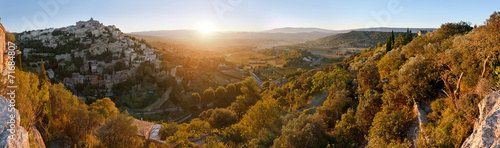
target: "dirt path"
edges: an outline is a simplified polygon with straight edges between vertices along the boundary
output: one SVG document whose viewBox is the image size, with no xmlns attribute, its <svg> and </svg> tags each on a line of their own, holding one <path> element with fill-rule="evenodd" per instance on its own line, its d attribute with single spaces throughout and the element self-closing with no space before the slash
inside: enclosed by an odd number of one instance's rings
<svg viewBox="0 0 500 148">
<path fill-rule="evenodd" d="M 432 111 L 430 108 L 430 104 L 428 103 L 415 103 L 413 107 L 413 111 L 416 115 L 416 117 L 412 119 L 412 122 L 408 132 L 407 138 L 411 143 L 412 144 L 411 147 L 416 147 L 415 143 L 416 144 L 417 143 L 419 134 L 421 131 L 421 125 L 427 123 L 427 114 L 431 113 Z"/>
<path fill-rule="evenodd" d="M 162 97 L 157 100 L 157 101 L 142 109 L 136 111 L 147 111 L 151 112 L 151 111 L 159 109 L 169 98 L 171 92 L 173 88 L 174 87 L 169 87 L 167 91 L 164 93 Z"/>
</svg>

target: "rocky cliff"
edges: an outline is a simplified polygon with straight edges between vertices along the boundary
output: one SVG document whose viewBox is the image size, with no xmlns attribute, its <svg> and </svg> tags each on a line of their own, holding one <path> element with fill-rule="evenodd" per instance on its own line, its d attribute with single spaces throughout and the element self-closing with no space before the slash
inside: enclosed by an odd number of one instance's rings
<svg viewBox="0 0 500 148">
<path fill-rule="evenodd" d="M 8 99 L 2 96 L 0 96 L 0 147 L 2 148 L 6 147 L 13 148 L 29 148 L 28 132 L 21 126 L 20 125 L 20 116 L 18 111 L 16 110 L 18 109 L 14 110 L 9 106 L 10 104 Z"/>
<path fill-rule="evenodd" d="M 468 147 L 472 147 L 476 148 L 477 147 L 486 148 L 493 147 L 497 148 L 500 147 L 500 91 L 498 91 L 490 94 L 485 98 L 478 104 L 480 114 L 474 125 L 473 133 L 466 139 L 462 146 L 462 148 Z"/>
</svg>

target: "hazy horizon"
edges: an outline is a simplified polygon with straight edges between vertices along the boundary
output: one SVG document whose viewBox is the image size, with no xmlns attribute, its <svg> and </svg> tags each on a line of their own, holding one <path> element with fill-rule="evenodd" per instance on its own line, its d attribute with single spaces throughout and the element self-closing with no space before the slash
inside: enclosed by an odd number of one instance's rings
<svg viewBox="0 0 500 148">
<path fill-rule="evenodd" d="M 323 2 L 297 1 L 251 1 L 241 0 L 227 1 L 223 0 L 201 1 L 164 1 L 146 2 L 122 1 L 118 2 L 98 1 L 49 0 L 35 2 L 23 0 L 19 1 L 2 1 L 5 7 L 0 12 L 3 24 L 8 31 L 15 32 L 38 29 L 63 27 L 75 24 L 75 22 L 88 20 L 92 17 L 106 25 L 116 25 L 125 33 L 144 31 L 171 30 L 203 30 L 228 32 L 235 32 L 244 31 L 248 32 L 259 31 L 288 27 L 309 28 L 319 28 L 331 30 L 343 30 L 374 27 L 417 28 L 438 28 L 442 23 L 463 21 L 469 22 L 473 25 L 482 25 L 486 16 L 495 11 L 498 1 L 487 1 L 476 3 L 444 2 L 399 0 L 351 2 L 337 1 Z"/>
</svg>

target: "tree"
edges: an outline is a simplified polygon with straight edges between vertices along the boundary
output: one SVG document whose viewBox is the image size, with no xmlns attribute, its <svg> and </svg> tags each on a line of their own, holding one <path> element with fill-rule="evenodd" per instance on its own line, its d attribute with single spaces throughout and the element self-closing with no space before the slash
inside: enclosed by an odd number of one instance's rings
<svg viewBox="0 0 500 148">
<path fill-rule="evenodd" d="M 257 138 L 259 132 L 265 132 L 265 137 L 279 134 L 279 129 L 281 128 L 282 124 L 280 117 L 283 113 L 283 108 L 279 106 L 277 100 L 273 99 L 265 99 L 258 102 L 248 110 L 247 114 L 244 115 L 242 119 L 238 124 L 243 125 L 241 126 L 247 127 L 243 133 L 243 136 L 247 137 L 250 139 Z"/>
<path fill-rule="evenodd" d="M 417 101 L 422 99 L 426 99 L 430 97 L 434 94 L 434 90 L 432 88 L 431 82 L 437 81 L 438 77 L 438 72 L 435 66 L 430 59 L 425 58 L 420 55 L 415 57 L 411 57 L 407 63 L 401 67 L 401 68 L 398 72 L 398 82 L 401 82 L 400 88 L 402 92 L 409 100 L 406 102 Z"/>
<path fill-rule="evenodd" d="M 199 115 L 202 120 L 207 121 L 210 125 L 211 127 L 218 128 L 222 128 L 227 127 L 238 122 L 238 119 L 235 113 L 231 110 L 223 108 L 218 108 L 214 109 L 211 109 L 204 111 Z"/>
<path fill-rule="evenodd" d="M 334 145 L 337 147 L 344 147 L 342 148 L 351 147 L 358 147 L 358 143 L 363 140 L 363 136 L 356 125 L 356 120 L 353 109 L 351 107 L 344 115 L 343 113 L 341 120 L 336 123 L 333 134 L 334 140 Z"/>
<path fill-rule="evenodd" d="M 330 72 L 326 73 L 322 71 L 317 72 L 313 77 L 312 75 L 312 83 L 313 85 L 312 90 L 316 92 L 321 90 L 328 89 L 336 90 L 338 89 L 342 89 L 346 87 L 349 80 L 349 76 L 346 70 L 343 69 L 339 67 L 334 67 Z"/>
<path fill-rule="evenodd" d="M 413 35 L 412 37 L 411 29 L 410 31 L 408 27 L 407 29 L 407 32 L 405 37 L 406 43 L 408 43 L 412 41 L 413 39 Z"/>
<path fill-rule="evenodd" d="M 347 90 L 336 90 L 338 91 L 331 92 L 328 97 L 326 101 L 322 104 L 324 105 L 320 107 L 317 110 L 320 118 L 322 118 L 327 126 L 328 127 L 334 127 L 335 124 L 338 119 L 340 119 L 341 115 L 349 108 L 350 104 L 352 101 L 352 99 L 348 97 L 349 93 Z"/>
<path fill-rule="evenodd" d="M 226 100 L 227 94 L 226 89 L 224 87 L 220 86 L 215 90 L 215 96 L 216 100 L 220 102 L 224 102 Z"/>
<path fill-rule="evenodd" d="M 391 37 L 388 37 L 386 43 L 386 51 L 388 52 L 392 50 L 392 46 Z"/>
<path fill-rule="evenodd" d="M 17 64 L 18 68 L 22 70 L 22 58 L 21 60 L 22 56 L 23 55 L 18 55 L 17 58 Z"/>
<path fill-rule="evenodd" d="M 394 31 L 392 31 L 391 34 L 391 44 L 394 45 L 395 39 Z"/>
<path fill-rule="evenodd" d="M 97 112 L 104 119 L 106 119 L 112 116 L 118 115 L 119 113 L 118 109 L 116 107 L 114 102 L 112 102 L 110 98 L 105 98 L 98 100 L 90 105 L 88 109 L 93 110 Z"/>
<path fill-rule="evenodd" d="M 299 117 L 292 120 L 282 127 L 281 136 L 274 141 L 273 147 L 277 147 L 304 148 L 312 148 L 316 147 L 318 148 L 322 148 L 326 147 L 327 143 L 326 137 L 324 132 L 325 128 L 323 121 L 317 115 L 313 115 L 301 114 Z"/>
<path fill-rule="evenodd" d="M 14 34 L 10 33 L 11 32 L 6 32 L 5 37 L 5 41 L 8 42 L 16 42 L 17 41 Z"/>
<path fill-rule="evenodd" d="M 355 120 L 355 122 L 360 131 L 363 135 L 367 133 L 368 133 L 369 128 L 372 124 L 373 118 L 375 115 L 380 109 L 382 103 L 381 96 L 377 91 L 371 90 L 366 90 L 363 95 L 360 95 L 359 99 L 359 103 L 356 109 Z"/>
<path fill-rule="evenodd" d="M 92 66 L 91 62 L 88 62 L 88 68 L 89 66 L 88 73 L 91 74 L 92 74 Z"/>
<path fill-rule="evenodd" d="M 394 50 L 392 51 L 386 53 L 388 54 L 385 55 L 378 61 L 377 66 L 379 73 L 382 78 L 384 78 L 392 72 L 392 71 L 397 70 L 401 67 L 400 66 L 404 64 L 406 60 L 404 55 L 402 54 L 400 50 Z"/>
<path fill-rule="evenodd" d="M 203 102 L 207 103 L 214 100 L 215 96 L 215 92 L 214 91 L 211 87 L 207 89 L 203 92 Z"/>
<path fill-rule="evenodd" d="M 407 134 L 407 128 L 411 122 L 412 117 L 413 117 L 412 113 L 407 106 L 397 107 L 383 106 L 381 111 L 376 114 L 373 120 L 372 126 L 369 131 L 369 137 L 368 142 L 370 140 L 369 147 L 391 147 L 388 145 L 392 145 L 400 143 L 405 143 L 407 142 L 405 138 Z"/>
<path fill-rule="evenodd" d="M 357 78 L 361 86 L 361 89 L 364 91 L 372 89 L 376 89 L 377 86 L 380 80 L 380 74 L 378 73 L 378 69 L 376 65 L 372 63 L 367 63 L 360 69 L 357 75 Z"/>
<path fill-rule="evenodd" d="M 88 111 L 87 106 L 82 102 L 80 105 L 72 107 L 68 114 L 69 119 L 69 123 L 65 125 L 64 132 L 67 136 L 68 135 L 73 143 L 79 146 L 82 146 L 91 134 L 98 126 L 100 122 L 98 118 L 94 117 L 99 116 L 97 112 L 93 111 Z"/>
<path fill-rule="evenodd" d="M 244 81 L 240 82 L 243 84 L 240 89 L 241 89 L 241 91 L 245 97 L 253 98 L 259 100 L 261 99 L 260 92 L 261 90 L 258 88 L 257 83 L 252 77 L 247 77 Z"/>
<path fill-rule="evenodd" d="M 130 117 L 126 111 L 125 112 L 106 120 L 105 124 L 97 130 L 97 136 L 100 141 L 102 146 L 105 147 L 128 148 L 126 147 L 139 147 L 141 143 L 140 139 L 138 139 L 137 135 L 138 127 L 132 124 L 134 119 Z"/>
<path fill-rule="evenodd" d="M 45 68 L 44 66 L 44 62 L 42 58 L 41 60 L 41 64 L 40 68 L 41 68 L 38 74 L 39 79 L 40 83 L 40 87 L 41 86 L 47 83 L 49 79 L 46 74 Z"/>
<path fill-rule="evenodd" d="M 168 123 L 162 123 L 163 127 L 161 128 L 160 128 L 159 132 L 160 138 L 161 140 L 165 140 L 167 137 L 174 136 L 174 135 L 178 130 L 179 128 L 177 123 L 175 122 L 172 122 Z"/>
<path fill-rule="evenodd" d="M 217 136 L 208 136 L 206 139 L 205 145 L 202 145 L 206 148 L 215 148 L 228 147 L 226 146 L 225 146 L 223 142 L 221 142 Z"/>
<path fill-rule="evenodd" d="M 197 92 L 195 92 L 191 94 L 191 98 L 193 103 L 196 104 L 202 103 L 201 102 L 201 97 L 199 93 Z"/>
<path fill-rule="evenodd" d="M 237 94 L 237 90 L 235 84 L 231 83 L 232 84 L 228 84 L 226 87 L 227 94 L 230 96 L 233 96 Z"/>
</svg>

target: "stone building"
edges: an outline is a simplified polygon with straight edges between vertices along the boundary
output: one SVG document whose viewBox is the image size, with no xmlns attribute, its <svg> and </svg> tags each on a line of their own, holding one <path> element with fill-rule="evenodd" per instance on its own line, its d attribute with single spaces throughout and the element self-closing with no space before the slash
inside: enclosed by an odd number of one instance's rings
<svg viewBox="0 0 500 148">
<path fill-rule="evenodd" d="M 3 52 L 4 54 L 6 50 L 6 42 L 5 37 L 6 31 L 2 24 L 1 23 L 1 17 L 0 20 L 0 70 L 1 68 L 3 72 L 4 61 L 3 63 L 4 56 Z"/>
</svg>

